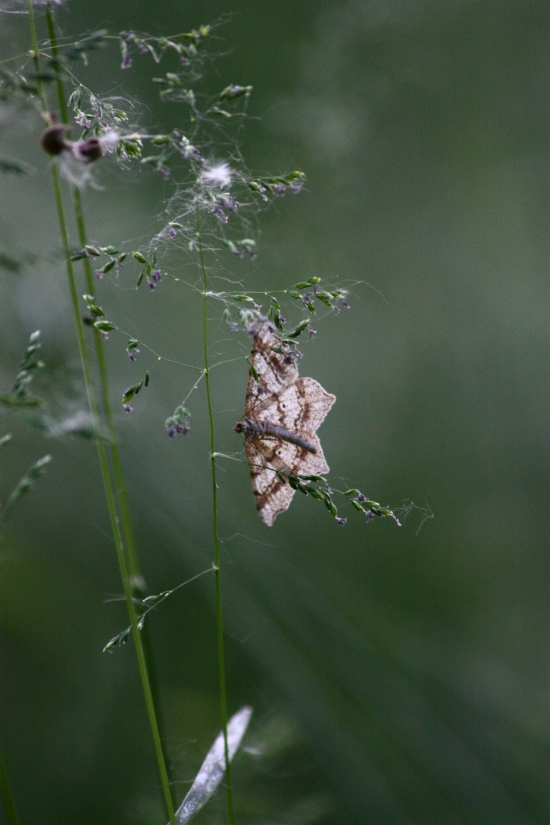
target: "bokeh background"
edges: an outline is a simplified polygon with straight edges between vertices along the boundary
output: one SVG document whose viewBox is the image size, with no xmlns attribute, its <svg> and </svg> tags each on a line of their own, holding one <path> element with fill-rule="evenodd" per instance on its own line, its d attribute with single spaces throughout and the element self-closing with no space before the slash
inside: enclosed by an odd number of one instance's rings
<svg viewBox="0 0 550 825">
<path fill-rule="evenodd" d="M 331 520 L 321 504 L 300 496 L 270 530 L 257 519 L 245 466 L 220 462 L 220 516 L 230 711 L 252 703 L 256 714 L 234 771 L 238 822 L 268 825 L 406 825 L 542 825 L 550 820 L 549 400 L 550 6 L 545 0 L 331 0 L 318 2 L 108 2 L 71 0 L 57 17 L 66 38 L 99 28 L 174 33 L 224 18 L 213 85 L 252 84 L 255 88 L 240 148 L 254 172 L 307 171 L 308 188 L 260 216 L 258 262 L 237 271 L 249 289 L 283 288 L 312 275 L 353 284 L 349 311 L 316 320 L 317 337 L 303 346 L 302 374 L 313 375 L 339 399 L 320 431 L 335 487 L 356 486 L 388 506 L 417 505 L 400 529 L 389 520 L 366 524 L 352 511 L 345 529 Z M 75 439 L 46 439 L 23 422 L 3 415 L 0 434 L 14 433 L 1 455 L 0 500 L 5 500 L 27 467 L 47 451 L 54 456 L 47 474 L 1 528 L 0 685 L 2 743 L 22 823 L 156 823 L 165 821 L 132 647 L 102 655 L 103 644 L 127 624 L 93 443 Z M 30 332 L 41 329 L 46 367 L 37 383 L 57 415 L 70 415 L 85 403 L 45 156 L 37 148 L 41 124 L 34 110 L 1 106 L 1 155 L 30 162 L 36 173 L 29 178 L 2 177 L 1 251 L 25 262 L 20 272 L 3 269 L 0 280 L 0 391 L 8 392 Z M 168 440 L 162 424 L 193 383 L 190 371 L 162 365 L 131 416 L 120 415 L 121 440 L 142 561 L 150 593 L 169 589 L 208 567 L 212 559 L 206 412 L 202 389 L 191 398 L 192 430 L 186 439 Z M 219 728 L 212 579 L 208 574 L 168 599 L 149 622 L 176 795 L 181 800 Z M 100 302 L 120 325 L 171 359 L 201 364 L 199 305 L 168 280 L 153 295 L 104 280 Z M 170 189 L 152 174 L 130 179 L 110 167 L 85 196 L 90 238 L 103 246 L 127 238 L 131 248 L 152 232 Z M 144 127 L 173 128 L 176 107 L 160 105 L 145 63 L 121 74 L 119 54 L 99 54 L 82 73 L 97 92 L 142 100 Z M 231 427 L 242 412 L 247 365 L 240 360 L 213 374 L 218 450 L 237 455 L 241 445 Z M 115 399 L 152 361 L 129 364 L 122 339 L 112 335 L 107 348 Z M 0 45 L 5 58 L 29 49 L 26 17 L 4 13 L 0 18 Z M 213 308 L 212 354 L 243 355 L 250 343 L 216 321 Z M 196 822 L 224 822 L 222 793 L 198 817 Z"/>
</svg>

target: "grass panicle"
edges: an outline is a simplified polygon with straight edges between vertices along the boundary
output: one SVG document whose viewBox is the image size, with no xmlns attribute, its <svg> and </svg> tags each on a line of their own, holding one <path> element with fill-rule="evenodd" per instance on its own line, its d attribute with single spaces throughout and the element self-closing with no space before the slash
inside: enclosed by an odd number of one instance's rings
<svg viewBox="0 0 550 825">
<path fill-rule="evenodd" d="M 42 366 L 40 333 L 32 334 L 11 391 L 0 397 L 0 407 L 25 414 L 48 435 L 80 434 L 95 441 L 129 625 L 106 643 L 104 651 L 113 653 L 132 638 L 166 812 L 171 824 L 189 822 L 224 779 L 228 825 L 235 823 L 231 762 L 245 733 L 252 711 L 248 706 L 229 718 L 222 592 L 223 577 L 219 517 L 222 495 L 218 481 L 217 423 L 212 393 L 216 372 L 235 359 L 246 363 L 249 355 L 211 357 L 211 322 L 225 323 L 228 332 L 249 334 L 269 319 L 292 358 L 299 358 L 298 342 L 316 335 L 315 326 L 327 315 L 349 310 L 350 285 L 304 276 L 280 290 L 243 288 L 242 268 L 258 259 L 256 225 L 260 211 L 282 198 L 301 193 L 307 181 L 303 172 L 295 170 L 273 176 L 250 174 L 238 145 L 253 94 L 253 86 L 222 82 L 214 93 L 202 81 L 215 57 L 215 26 L 205 25 L 171 36 L 155 37 L 134 30 L 113 34 L 102 28 L 76 39 L 59 41 L 52 4 L 28 3 L 31 49 L 19 65 L 1 68 L 0 96 L 6 103 L 41 110 L 40 142 L 50 162 L 52 186 L 88 408 L 61 421 L 47 411 L 44 400 L 30 391 L 34 376 Z M 210 470 L 212 565 L 184 584 L 213 572 L 216 631 L 221 731 L 185 799 L 176 811 L 166 754 L 146 617 L 182 585 L 148 596 L 141 571 L 127 492 L 105 347 L 115 344 L 140 371 L 119 396 L 123 410 L 130 414 L 137 403 L 145 403 L 162 377 L 152 369 L 164 361 L 191 373 L 188 388 L 175 408 L 166 410 L 160 423 L 169 437 L 189 434 L 200 388 L 204 388 Z M 169 281 L 200 301 L 202 316 L 202 362 L 195 365 L 170 358 L 125 321 L 110 304 L 111 286 L 122 284 L 159 294 Z M 116 164 L 125 175 L 160 175 L 169 194 L 149 237 L 131 245 L 119 238 L 89 239 L 84 214 L 88 188 L 105 185 L 103 169 Z M 120 72 L 129 72 L 138 61 L 149 61 L 152 82 L 162 101 L 178 106 L 177 124 L 167 132 L 144 128 L 138 105 L 127 98 L 101 95 L 78 80 L 79 68 L 102 58 L 113 47 L 120 53 Z M 335 496 L 367 522 L 387 516 L 399 524 L 396 514 L 356 489 L 333 490 L 324 476 L 307 476 L 274 470 L 285 484 L 319 502 L 341 526 L 347 522 L 335 503 Z M 32 489 L 50 462 L 50 453 L 32 464 L 8 498 L 1 515 Z M 26 174 L 24 160 L 4 161 L 5 173 Z M 17 822 L 8 787 L 3 800 L 12 825 Z M 76 228 L 73 238 L 69 230 L 69 209 Z M 10 433 L 0 437 L 0 448 L 10 442 Z"/>
</svg>

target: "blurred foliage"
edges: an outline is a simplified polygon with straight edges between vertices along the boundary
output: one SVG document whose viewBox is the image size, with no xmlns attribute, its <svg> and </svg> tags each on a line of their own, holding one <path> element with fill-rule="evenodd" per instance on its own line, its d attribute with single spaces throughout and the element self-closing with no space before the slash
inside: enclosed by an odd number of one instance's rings
<svg viewBox="0 0 550 825">
<path fill-rule="evenodd" d="M 131 21 L 125 4 L 71 0 L 59 16 L 66 38 L 90 29 L 184 32 L 234 11 L 230 25 L 220 29 L 215 81 L 254 86 L 242 150 L 255 174 L 303 167 L 310 190 L 262 216 L 257 260 L 235 270 L 247 288 L 280 288 L 316 276 L 343 280 L 351 309 L 316 321 L 317 337 L 304 348 L 304 368 L 339 399 L 320 432 L 335 484 L 354 486 L 394 509 L 409 498 L 435 515 L 423 524 L 414 510 L 399 530 L 390 522 L 334 524 L 302 496 L 270 531 L 257 518 L 244 465 L 221 465 L 220 487 L 230 711 L 248 703 L 256 707 L 249 738 L 235 764 L 239 822 L 406 825 L 543 825 L 550 817 L 549 765 L 548 432 L 548 282 L 550 187 L 549 3 L 539 0 L 386 0 L 332 0 L 320 4 L 264 2 L 132 3 Z M 164 821 L 131 645 L 104 656 L 101 648 L 126 625 L 92 442 L 47 440 L 21 422 L 12 423 L 14 445 L 1 451 L 0 500 L 5 500 L 22 473 L 46 448 L 56 459 L 31 495 L 22 500 L 1 533 L 0 674 L 3 749 L 22 821 L 107 823 Z M 0 393 L 9 393 L 29 334 L 39 328 L 51 378 L 51 401 L 68 412 L 82 392 L 40 134 L 40 119 L 24 111 L 18 119 L 1 118 L 2 156 L 39 170 L 34 177 L 7 175 L 1 226 L 0 332 Z M 208 451 L 202 399 L 194 395 L 193 429 L 186 439 L 167 439 L 163 424 L 188 387 L 188 375 L 165 365 L 134 414 L 119 421 L 140 547 L 151 594 L 166 591 L 210 566 Z M 205 576 L 173 596 L 149 617 L 177 798 L 182 799 L 219 728 L 211 577 Z M 194 364 L 200 360 L 199 315 L 167 281 L 153 295 L 117 288 L 104 281 L 101 297 L 111 316 L 168 356 Z M 151 172 L 134 182 L 106 173 L 98 190 L 86 193 L 91 238 L 98 246 L 148 234 L 164 185 Z M 88 85 L 111 94 L 121 80 L 162 130 L 172 103 L 160 104 L 138 63 L 120 79 L 120 57 L 101 54 L 82 70 Z M 239 361 L 214 376 L 219 452 L 234 453 L 241 448 L 232 426 L 242 413 L 248 365 Z M 112 339 L 107 350 L 118 396 L 137 378 L 123 344 Z M 0 42 L 5 57 L 28 50 L 24 17 L 3 15 Z M 219 324 L 212 349 L 242 356 L 249 344 Z M 195 821 L 223 821 L 223 808 L 213 803 Z"/>
</svg>

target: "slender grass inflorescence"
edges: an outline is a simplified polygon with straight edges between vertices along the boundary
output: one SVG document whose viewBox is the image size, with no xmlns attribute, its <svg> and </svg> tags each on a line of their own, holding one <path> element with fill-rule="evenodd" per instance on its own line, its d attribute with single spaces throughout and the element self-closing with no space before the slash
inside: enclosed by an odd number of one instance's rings
<svg viewBox="0 0 550 825">
<path fill-rule="evenodd" d="M 136 579 L 137 564 L 122 476 L 122 470 L 116 446 L 116 437 L 112 439 L 112 453 L 114 468 L 114 477 L 109 467 L 107 451 L 103 439 L 96 440 L 103 482 L 126 602 L 130 620 L 143 690 L 167 812 L 171 823 L 176 822 L 165 756 L 163 750 L 157 712 L 143 644 L 140 634 L 127 555 L 129 546 L 134 567 L 134 582 Z M 100 425 L 99 409 L 80 316 L 80 309 L 62 196 L 56 166 L 52 164 L 52 179 L 64 253 L 66 261 L 69 288 L 88 399 L 94 426 L 99 433 Z M 65 138 L 66 127 L 56 127 L 55 118 L 49 116 L 49 130 L 53 140 L 53 151 L 48 151 L 47 132 L 42 138 L 42 145 L 50 154 L 80 158 L 83 165 L 87 164 L 88 156 L 82 152 L 82 145 L 101 147 L 95 138 L 81 143 L 78 153 L 73 154 L 75 144 L 69 144 Z M 52 56 L 51 60 L 58 96 L 58 104 L 66 119 L 66 111 L 62 73 L 63 62 L 60 62 L 50 5 L 46 7 L 46 16 Z M 110 432 L 114 436 L 114 426 L 109 400 L 109 391 L 104 359 L 100 350 L 99 331 L 96 331 L 96 353 L 103 391 L 104 412 Z M 28 3 L 38 90 L 46 119 L 48 109 L 43 77 L 40 72 L 39 51 L 32 3 Z M 68 178 L 73 185 L 73 200 L 81 240 L 85 232 L 80 198 L 76 193 L 78 181 Z M 119 524 L 124 523 L 127 542 L 126 547 Z M 119 499 L 115 492 L 115 480 L 119 484 Z M 102 155 L 95 155 L 89 159 L 94 160 Z"/>
<path fill-rule="evenodd" d="M 227 266 L 211 266 L 224 254 L 237 261 L 255 260 L 257 251 L 253 228 L 257 212 L 276 199 L 302 191 L 306 177 L 299 170 L 276 176 L 253 176 L 248 172 L 235 139 L 244 122 L 253 87 L 230 84 L 214 95 L 201 91 L 201 79 L 211 59 L 206 47 L 215 32 L 209 25 L 168 38 L 127 31 L 115 37 L 99 30 L 74 42 L 58 44 L 52 4 L 28 2 L 32 48 L 30 65 L 1 74 L 0 89 L 5 99 L 28 100 L 39 109 L 45 124 L 40 144 L 51 157 L 52 182 L 67 273 L 67 277 L 91 419 L 88 428 L 95 440 L 130 625 L 104 647 L 109 652 L 133 638 L 167 814 L 172 823 L 186 821 L 206 801 L 225 773 L 228 823 L 234 823 L 231 760 L 252 712 L 246 707 L 229 722 L 226 686 L 218 508 L 217 460 L 223 456 L 215 450 L 215 418 L 212 400 L 212 372 L 228 361 L 211 362 L 209 354 L 209 313 L 212 308 L 231 331 L 253 333 L 268 319 L 293 358 L 298 358 L 297 339 L 303 334 L 316 335 L 310 323 L 318 315 L 349 309 L 347 290 L 335 285 L 324 286 L 316 276 L 279 290 L 244 291 L 238 279 L 232 280 Z M 104 348 L 111 333 L 124 338 L 127 357 L 134 363 L 143 352 L 195 371 L 189 391 L 163 423 L 169 437 L 189 434 L 194 393 L 204 382 L 208 422 L 212 504 L 213 561 L 209 572 L 214 572 L 220 709 L 223 736 L 203 766 L 196 790 L 175 815 L 144 634 L 145 614 L 174 590 L 145 598 L 118 443 Z M 136 287 L 156 291 L 169 278 L 202 299 L 202 365 L 185 364 L 160 355 L 136 334 L 126 332 L 102 305 L 109 295 L 100 282 L 122 277 L 122 271 L 134 273 Z M 138 248 L 131 249 L 111 238 L 103 246 L 88 241 L 84 210 L 85 188 L 95 184 L 95 168 L 111 158 L 129 173 L 141 170 L 158 172 L 171 190 L 159 228 Z M 163 100 L 182 105 L 186 116 L 178 118 L 178 127 L 161 134 L 132 126 L 133 107 L 121 97 L 105 98 L 80 83 L 76 75 L 79 63 L 90 60 L 99 49 L 114 45 L 121 50 L 121 70 L 129 70 L 137 59 L 151 59 L 157 75 L 152 78 Z M 326 477 L 275 471 L 282 482 L 322 503 L 339 525 L 345 525 Z M 355 489 L 340 491 L 344 501 L 370 521 L 376 516 L 396 518 L 394 513 Z M 122 393 L 122 408 L 130 415 L 139 394 L 150 386 L 150 369 Z M 77 231 L 77 242 L 70 241 L 61 177 L 69 186 Z M 195 264 L 197 276 L 184 278 L 171 272 L 175 252 Z M 31 467 L 16 498 L 44 471 L 48 455 Z M 40 44 L 36 27 L 35 7 L 44 5 L 47 40 Z M 74 266 L 83 262 L 85 286 L 81 286 Z M 29 400 L 25 382 L 11 394 Z M 93 339 L 89 350 L 85 335 L 86 326 L 91 327 Z M 288 328 L 283 312 L 296 319 Z M 26 373 L 36 366 L 29 354 Z"/>
<path fill-rule="evenodd" d="M 42 398 L 34 394 L 30 390 L 36 371 L 44 367 L 44 362 L 38 358 L 41 347 L 40 338 L 40 332 L 36 331 L 31 335 L 12 388 L 10 393 L 0 395 L 0 407 L 9 412 L 23 416 L 32 424 L 43 429 L 48 429 L 43 412 L 44 404 Z M 45 472 L 53 456 L 47 454 L 36 461 L 19 481 L 6 500 L 0 504 L 0 522 L 2 522 L 11 509 L 22 497 L 33 489 L 35 483 Z M 12 437 L 11 433 L 0 434 L 0 448 L 4 447 L 11 443 Z"/>
</svg>

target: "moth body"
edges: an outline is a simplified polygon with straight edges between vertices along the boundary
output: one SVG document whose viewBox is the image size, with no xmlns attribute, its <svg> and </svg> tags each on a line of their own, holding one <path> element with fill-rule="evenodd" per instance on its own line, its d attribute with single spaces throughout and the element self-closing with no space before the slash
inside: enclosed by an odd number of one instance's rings
<svg viewBox="0 0 550 825">
<path fill-rule="evenodd" d="M 271 422 L 267 420 L 262 420 L 245 417 L 234 426 L 236 431 L 244 434 L 246 441 L 250 441 L 256 438 L 269 437 L 273 437 L 278 438 L 301 447 L 311 453 L 316 453 L 317 449 L 309 443 L 306 439 L 283 426 Z"/>
</svg>

